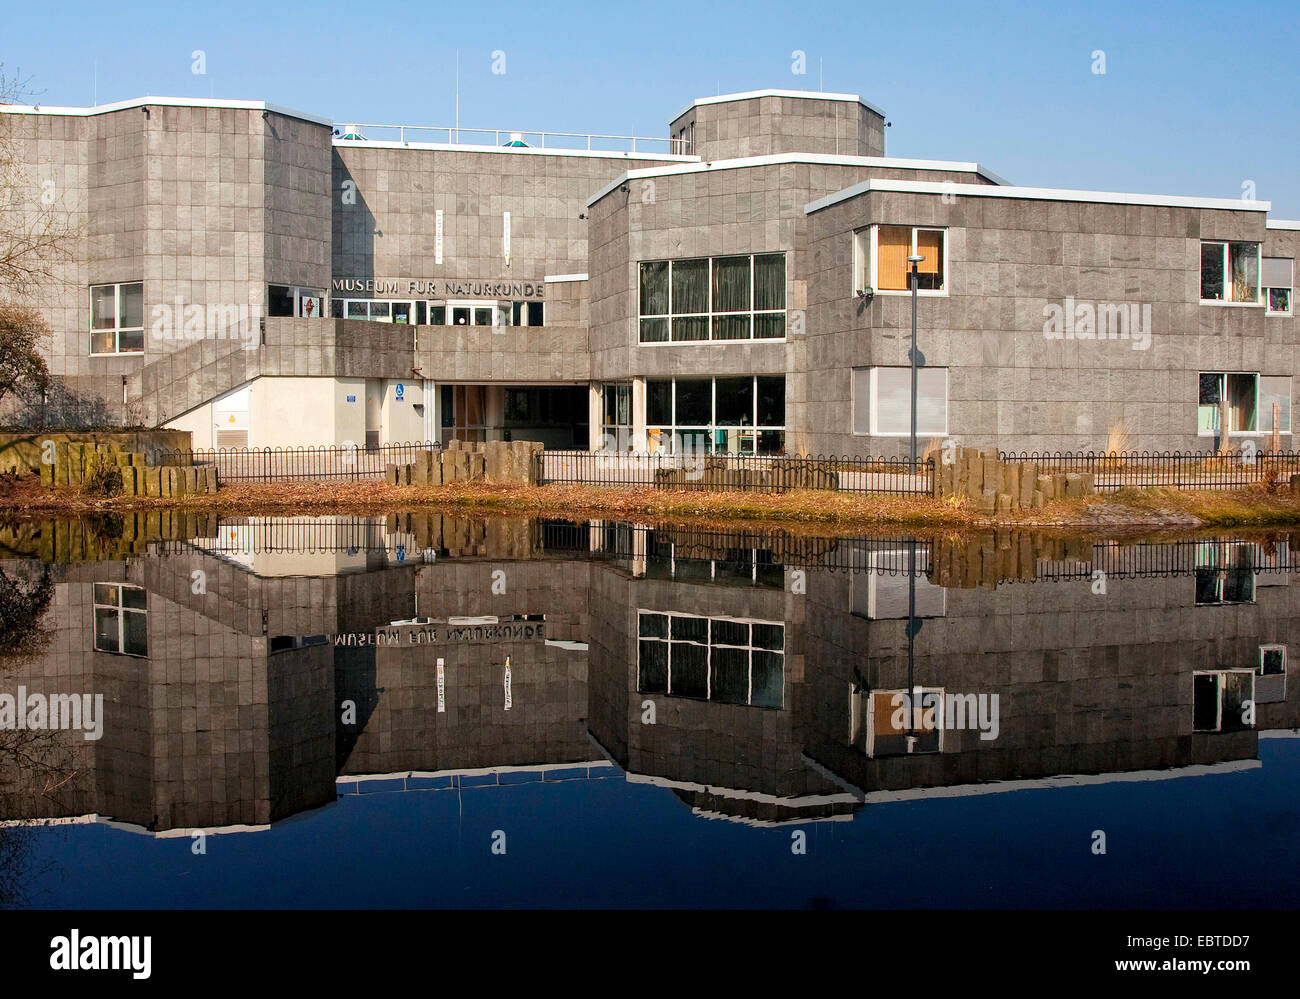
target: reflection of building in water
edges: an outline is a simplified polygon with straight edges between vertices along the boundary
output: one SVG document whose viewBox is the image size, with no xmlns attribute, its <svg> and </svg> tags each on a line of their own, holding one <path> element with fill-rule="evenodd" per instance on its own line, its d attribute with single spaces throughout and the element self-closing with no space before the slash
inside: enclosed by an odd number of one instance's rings
<svg viewBox="0 0 1300 999">
<path fill-rule="evenodd" d="M 452 787 L 583 769 L 605 756 L 632 781 L 664 786 L 702 815 L 760 824 L 846 818 L 863 803 L 917 794 L 978 792 L 1070 775 L 1164 775 L 1251 764 L 1259 730 L 1297 727 L 1300 695 L 1287 677 L 1300 582 L 1293 583 L 1288 544 L 1229 541 L 1091 546 L 1001 533 L 952 544 L 887 538 L 837 541 L 562 522 L 468 521 L 429 517 L 236 519 L 204 526 L 190 541 L 133 544 L 134 555 L 56 564 L 47 649 L 6 667 L 3 686 L 43 693 L 103 693 L 104 737 L 91 742 L 72 732 L 40 733 L 43 767 L 24 771 L 10 754 L 0 770 L 0 820 L 102 816 L 156 831 L 254 827 L 333 801 L 340 789 Z M 36 530 L 0 536 L 13 555 L 52 544 Z M 899 695 L 920 690 L 918 711 L 900 710 Z"/>
</svg>

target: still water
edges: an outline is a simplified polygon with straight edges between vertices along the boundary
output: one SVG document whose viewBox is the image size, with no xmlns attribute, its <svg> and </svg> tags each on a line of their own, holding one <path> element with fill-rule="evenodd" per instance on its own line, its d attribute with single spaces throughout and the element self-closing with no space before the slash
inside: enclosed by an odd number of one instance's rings
<svg viewBox="0 0 1300 999">
<path fill-rule="evenodd" d="M 822 538 L 602 522 L 452 519 L 435 516 L 228 518 L 154 515 L 7 525 L 0 537 L 0 904 L 42 907 L 1279 907 L 1300 905 L 1300 683 L 1288 679 L 1300 608 L 1300 535 L 1110 542 L 1002 532 L 953 539 L 897 536 Z"/>
</svg>

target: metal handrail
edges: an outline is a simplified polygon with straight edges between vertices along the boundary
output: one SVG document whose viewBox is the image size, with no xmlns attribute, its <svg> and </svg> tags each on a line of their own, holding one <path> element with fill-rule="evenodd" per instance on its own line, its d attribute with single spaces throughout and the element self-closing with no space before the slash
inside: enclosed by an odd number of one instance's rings
<svg viewBox="0 0 1300 999">
<path fill-rule="evenodd" d="M 528 142 L 530 148 L 547 149 L 547 139 L 575 139 L 584 141 L 587 151 L 593 150 L 593 140 L 613 140 L 630 144 L 630 150 L 599 150 L 638 152 L 637 143 L 666 144 L 671 155 L 683 155 L 685 140 L 681 138 L 592 133 L 576 133 L 553 131 L 467 128 L 455 126 L 425 126 L 370 123 L 347 123 L 338 126 L 336 141 L 363 142 L 394 141 L 389 138 L 378 138 L 367 135 L 356 138 L 348 138 L 349 134 L 360 133 L 364 130 L 382 130 L 387 133 L 397 132 L 397 142 L 405 145 L 414 140 L 408 140 L 407 133 L 446 133 L 445 144 L 462 144 L 461 134 L 492 136 L 494 147 L 511 148 L 505 143 L 516 140 Z M 550 149 L 569 150 L 583 147 L 572 145 L 553 145 Z"/>
</svg>

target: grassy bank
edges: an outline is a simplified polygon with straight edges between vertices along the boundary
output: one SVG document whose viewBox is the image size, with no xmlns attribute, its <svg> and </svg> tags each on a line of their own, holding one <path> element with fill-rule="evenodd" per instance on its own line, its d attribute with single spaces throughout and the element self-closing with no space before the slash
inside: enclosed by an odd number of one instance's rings
<svg viewBox="0 0 1300 999">
<path fill-rule="evenodd" d="M 693 520 L 728 525 L 802 525 L 846 529 L 884 527 L 955 529 L 1000 526 L 1052 528 L 1159 529 L 1193 529 L 1203 527 L 1262 527 L 1300 525 L 1300 498 L 1253 487 L 1230 491 L 1129 490 L 1081 499 L 1056 501 L 1043 508 L 997 517 L 979 513 L 967 503 L 916 496 L 870 496 L 814 491 L 779 494 L 622 489 L 570 485 L 514 486 L 463 483 L 441 486 L 394 486 L 379 482 L 232 484 L 214 494 L 172 499 L 137 497 L 94 498 L 66 489 L 47 489 L 34 476 L 0 478 L 0 516 L 21 517 L 167 508 L 243 514 L 340 513 L 370 514 L 435 507 L 442 511 L 470 514 L 487 512 L 560 517 Z"/>
</svg>

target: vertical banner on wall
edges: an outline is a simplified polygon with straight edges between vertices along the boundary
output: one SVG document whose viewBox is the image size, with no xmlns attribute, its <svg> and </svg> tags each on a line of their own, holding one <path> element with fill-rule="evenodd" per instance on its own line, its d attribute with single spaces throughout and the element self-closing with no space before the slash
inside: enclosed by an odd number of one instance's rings
<svg viewBox="0 0 1300 999">
<path fill-rule="evenodd" d="M 511 709 L 512 703 L 511 659 L 507 657 L 505 666 L 504 683 L 504 706 L 507 711 Z"/>
<path fill-rule="evenodd" d="M 503 214 L 503 255 L 507 264 L 509 264 L 511 253 L 511 219 L 509 211 Z"/>
<path fill-rule="evenodd" d="M 439 265 L 443 264 L 444 220 L 444 215 L 443 210 L 439 209 L 435 211 L 435 263 Z"/>
<path fill-rule="evenodd" d="M 445 713 L 445 659 L 438 657 L 436 667 L 437 711 L 440 713 Z"/>
</svg>

